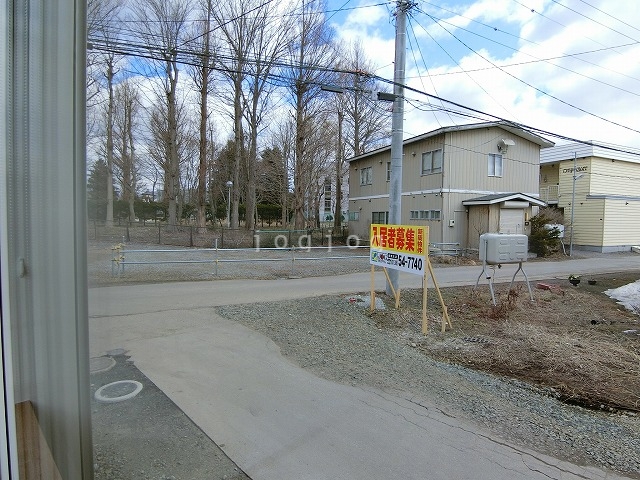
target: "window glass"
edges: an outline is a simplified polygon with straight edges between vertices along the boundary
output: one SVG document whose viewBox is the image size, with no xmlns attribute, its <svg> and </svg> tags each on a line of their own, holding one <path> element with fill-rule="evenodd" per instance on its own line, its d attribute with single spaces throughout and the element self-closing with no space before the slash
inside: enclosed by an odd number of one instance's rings
<svg viewBox="0 0 640 480">
<path fill-rule="evenodd" d="M 422 154 L 422 175 L 437 173 L 442 173 L 443 155 L 442 149 L 438 149 L 432 151 L 426 152 Z"/>
<path fill-rule="evenodd" d="M 360 171 L 360 185 L 371 185 L 372 183 L 372 167 L 363 167 Z"/>
<path fill-rule="evenodd" d="M 389 223 L 388 222 L 388 211 L 383 211 L 385 212 L 372 212 L 372 223 L 383 224 Z"/>
<path fill-rule="evenodd" d="M 488 154 L 488 176 L 502 177 L 503 171 L 502 154 Z"/>
</svg>

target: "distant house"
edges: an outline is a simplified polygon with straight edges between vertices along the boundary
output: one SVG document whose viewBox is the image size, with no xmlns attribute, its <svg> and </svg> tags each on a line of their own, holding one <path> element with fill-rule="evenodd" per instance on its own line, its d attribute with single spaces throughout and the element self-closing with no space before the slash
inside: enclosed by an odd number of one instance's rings
<svg viewBox="0 0 640 480">
<path fill-rule="evenodd" d="M 457 243 L 464 248 L 477 248 L 480 234 L 488 232 L 528 233 L 528 220 L 532 213 L 532 207 L 546 205 L 539 197 L 540 150 L 553 146 L 552 142 L 530 132 L 503 122 L 490 122 L 477 124 L 445 127 L 405 140 L 403 146 L 402 193 L 402 223 L 430 226 L 430 243 Z M 349 232 L 368 239 L 370 223 L 388 223 L 390 164 L 390 146 L 349 159 Z"/>
<path fill-rule="evenodd" d="M 564 211 L 565 227 L 565 243 L 569 243 L 573 232 L 572 243 L 578 248 L 602 252 L 629 251 L 631 246 L 640 245 L 640 154 L 632 154 L 628 148 L 615 147 L 628 152 L 614 150 L 594 145 L 578 143 L 571 143 L 543 150 L 541 154 L 540 181 L 541 198 L 550 204 L 556 206 Z M 571 229 L 571 217 L 572 211 L 574 221 Z"/>
</svg>

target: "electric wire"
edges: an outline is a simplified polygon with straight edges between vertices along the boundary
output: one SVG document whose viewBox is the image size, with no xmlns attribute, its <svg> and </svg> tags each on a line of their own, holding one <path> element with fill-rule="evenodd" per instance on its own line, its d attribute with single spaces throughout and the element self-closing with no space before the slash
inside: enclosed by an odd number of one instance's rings
<svg viewBox="0 0 640 480">
<path fill-rule="evenodd" d="M 555 67 L 604 85 L 630 94 L 636 96 L 640 96 L 640 94 L 631 91 L 589 76 L 558 64 L 550 62 L 549 59 L 541 59 L 531 54 L 510 46 L 469 30 L 437 17 L 429 16 L 438 24 L 443 23 L 498 45 L 506 48 L 517 53 L 526 55 L 535 59 L 533 62 L 521 62 L 509 65 L 510 66 L 523 65 L 529 63 L 543 62 Z M 492 66 L 493 67 L 488 67 L 485 69 L 479 69 L 475 71 L 483 70 L 496 69 L 501 70 L 505 66 Z M 559 59 L 571 57 L 573 55 L 561 55 L 552 59 Z M 638 41 L 633 41 L 635 42 L 627 45 L 635 45 L 639 43 Z M 617 47 L 610 47 L 606 49 L 619 48 Z M 640 81 L 640 79 L 634 78 L 635 80 Z M 606 50 L 604 49 L 599 49 L 599 51 Z"/>
<path fill-rule="evenodd" d="M 558 97 L 547 92 L 525 81 L 505 70 L 500 68 L 493 62 L 472 48 L 443 26 L 439 24 L 437 24 L 459 42 L 472 52 L 484 60 L 515 80 L 548 97 L 588 115 L 625 129 L 632 131 L 636 133 L 640 133 L 640 130 L 638 130 L 606 118 L 600 115 L 594 113 L 563 100 Z M 428 16 L 431 15 L 424 13 Z"/>
<path fill-rule="evenodd" d="M 424 26 L 419 23 L 418 24 L 425 32 L 430 38 L 450 59 L 453 62 L 463 71 L 461 72 L 467 73 L 464 69 L 457 61 L 431 34 Z M 507 114 L 511 115 L 511 112 L 498 101 L 479 83 L 474 79 L 471 75 L 467 74 L 468 78 L 473 82 L 492 100 L 504 110 Z"/>
<path fill-rule="evenodd" d="M 554 3 L 590 21 L 606 28 L 633 41 L 639 41 L 611 27 L 591 18 L 576 10 L 555 0 L 550 0 Z"/>
<path fill-rule="evenodd" d="M 416 41 L 416 47 L 419 53 L 427 75 L 430 81 L 434 92 L 438 95 L 438 92 L 431 78 L 429 70 L 427 66 L 426 61 L 423 54 L 416 37 L 412 22 L 411 21 L 411 17 L 408 17 L 408 24 L 413 37 Z M 417 68 L 418 62 L 415 56 L 415 50 L 413 46 L 412 37 L 407 35 L 409 42 L 409 46 L 414 59 L 414 63 Z M 427 90 L 425 86 L 423 76 L 419 74 L 418 77 L 420 80 L 422 87 L 425 91 Z M 438 118 L 434 113 L 434 118 L 440 127 L 441 125 Z M 449 115 L 451 122 L 455 124 L 452 117 Z"/>
<path fill-rule="evenodd" d="M 538 132 L 542 134 L 571 141 L 575 141 L 582 143 L 592 144 L 592 142 L 586 142 L 531 127 L 525 125 L 500 118 L 500 117 L 476 110 L 439 97 L 438 95 L 430 95 L 425 92 L 406 86 L 404 87 L 408 89 L 442 102 L 457 106 L 462 109 L 484 115 L 501 121 L 508 122 L 518 128 L 524 127 L 529 130 Z M 105 46 L 96 45 L 97 50 L 107 51 L 127 56 L 136 56 L 145 59 L 160 61 L 165 61 L 165 58 L 147 53 L 152 47 L 145 45 L 134 45 L 124 42 L 124 48 L 109 48 Z M 274 81 L 273 85 L 282 85 L 282 82 L 290 81 L 286 77 L 273 75 Z M 638 155 L 638 153 L 625 150 L 619 148 L 601 145 L 603 148 L 630 153 L 634 155 Z M 311 66 L 310 69 L 317 68 L 333 72 L 340 71 L 334 68 Z M 386 83 L 393 83 L 386 79 L 371 74 L 371 78 L 375 78 L 379 81 Z M 599 119 L 607 121 L 621 127 L 634 130 L 630 128 L 602 118 L 595 115 Z M 284 68 L 291 68 L 293 64 L 287 64 L 284 62 L 280 62 L 280 66 Z M 180 59 L 180 63 L 189 64 L 197 66 L 199 64 Z M 93 38 L 90 40 L 97 43 L 103 39 Z M 342 70 L 343 73 L 354 74 L 355 72 L 346 70 Z M 454 112 L 450 112 L 456 115 L 461 115 L 459 111 Z M 133 48 L 133 51 L 127 50 L 127 46 Z M 159 53 L 163 49 L 156 49 Z M 447 109 L 440 109 L 444 111 Z"/>
<path fill-rule="evenodd" d="M 588 6 L 609 17 L 639 32 L 640 32 L 640 29 L 612 15 L 593 5 L 589 3 L 584 0 L 579 0 L 579 1 Z"/>
<path fill-rule="evenodd" d="M 541 46 L 541 44 L 502 29 L 498 27 L 481 22 L 473 18 L 467 17 L 447 8 L 424 1 L 422 3 L 426 4 L 452 14 L 473 23 L 478 24 L 493 31 L 501 33 L 515 38 L 516 40 L 524 42 L 537 46 Z M 598 68 L 615 73 L 619 75 L 634 79 L 640 81 L 640 79 L 635 78 L 602 66 L 597 63 L 588 61 L 587 59 L 578 58 L 578 60 Z M 621 47 L 639 44 L 638 40 L 633 42 L 625 44 L 619 46 L 607 47 L 603 45 L 603 48 L 589 52 L 583 52 L 586 53 L 591 53 L 606 50 L 614 50 Z M 583 0 L 578 0 L 600 11 L 606 15 L 609 15 L 594 7 Z M 639 31 L 640 30 L 618 19 L 617 20 Z M 570 54 L 565 55 L 569 57 L 580 55 L 581 54 Z M 516 2 L 528 9 L 523 3 Z M 553 21 L 553 20 L 541 14 L 545 18 Z M 566 28 L 567 27 L 562 24 L 555 22 L 561 25 Z M 559 56 L 558 58 L 564 58 L 564 56 Z M 537 13 L 532 8 L 531 11 Z"/>
</svg>

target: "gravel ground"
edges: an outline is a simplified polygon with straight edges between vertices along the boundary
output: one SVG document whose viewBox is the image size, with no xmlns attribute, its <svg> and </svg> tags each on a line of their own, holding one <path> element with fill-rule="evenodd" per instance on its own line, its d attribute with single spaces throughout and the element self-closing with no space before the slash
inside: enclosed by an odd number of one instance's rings
<svg viewBox="0 0 640 480">
<path fill-rule="evenodd" d="M 265 334 L 279 345 L 283 354 L 318 375 L 330 380 L 358 386 L 367 385 L 387 390 L 400 390 L 432 402 L 449 415 L 465 418 L 510 441 L 575 463 L 615 470 L 640 480 L 640 417 L 627 413 L 592 411 L 561 403 L 549 392 L 518 381 L 500 378 L 462 367 L 434 361 L 411 346 L 407 339 L 378 329 L 361 304 L 348 302 L 346 298 L 332 296 L 285 302 L 220 307 L 220 314 Z M 95 244 L 89 245 L 89 278 L 91 286 L 136 283 L 244 278 L 268 279 L 295 276 L 320 276 L 369 271 L 367 258 L 345 258 L 324 260 L 300 260 L 299 255 L 318 257 L 325 255 L 316 250 L 306 253 L 297 250 L 294 261 L 290 250 L 243 253 L 202 251 L 135 253 L 137 260 L 206 261 L 210 263 L 179 263 L 156 265 L 127 265 L 124 273 L 112 274 L 112 244 Z M 216 270 L 215 256 L 229 260 L 270 258 L 278 254 L 279 261 L 219 262 Z M 368 255 L 366 250 L 335 250 L 329 255 L 335 257 Z M 600 256 L 604 254 L 577 251 L 574 258 Z M 127 249 L 155 249 L 155 246 L 128 244 Z M 436 269 L 452 263 L 445 259 L 433 262 Z M 126 255 L 127 261 L 135 260 L 132 252 Z M 163 245 L 162 250 L 179 250 Z"/>
<path fill-rule="evenodd" d="M 628 413 L 591 411 L 561 403 L 548 392 L 521 382 L 500 378 L 461 367 L 434 361 L 397 336 L 378 329 L 361 304 L 349 302 L 347 298 L 330 296 L 294 301 L 255 305 L 228 306 L 220 308 L 220 314 L 260 332 L 271 338 L 280 346 L 282 353 L 303 367 L 326 379 L 352 385 L 367 385 L 387 390 L 399 390 L 433 402 L 448 415 L 465 418 L 510 441 L 575 463 L 615 470 L 640 479 L 640 417 Z"/>
</svg>

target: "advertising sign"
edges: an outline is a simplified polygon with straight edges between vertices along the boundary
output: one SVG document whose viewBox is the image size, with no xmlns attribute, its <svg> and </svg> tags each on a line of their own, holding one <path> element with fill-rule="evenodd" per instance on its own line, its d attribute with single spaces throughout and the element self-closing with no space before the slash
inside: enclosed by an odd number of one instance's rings
<svg viewBox="0 0 640 480">
<path fill-rule="evenodd" d="M 427 267 L 428 227 L 423 226 L 401 225 L 372 224 L 370 234 L 370 264 L 423 276 Z"/>
</svg>

